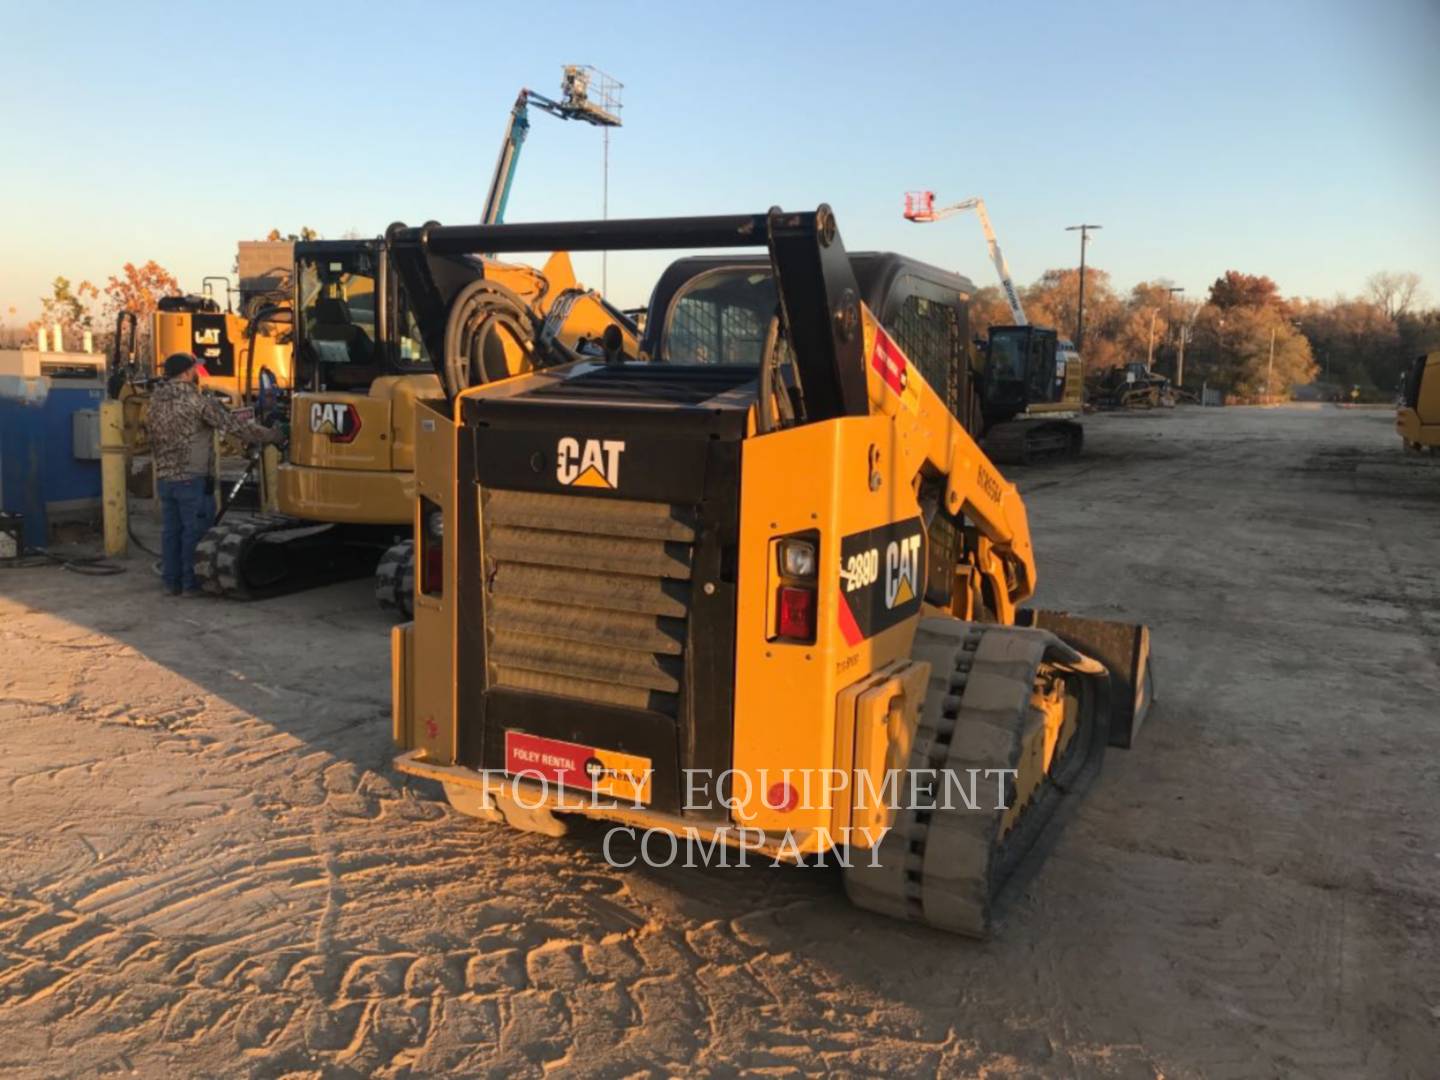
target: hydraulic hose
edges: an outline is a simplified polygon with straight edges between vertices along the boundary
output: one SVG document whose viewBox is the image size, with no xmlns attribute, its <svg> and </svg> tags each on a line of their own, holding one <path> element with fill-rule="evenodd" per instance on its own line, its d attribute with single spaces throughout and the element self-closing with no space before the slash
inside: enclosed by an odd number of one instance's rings
<svg viewBox="0 0 1440 1080">
<path fill-rule="evenodd" d="M 511 290 L 496 282 L 480 278 L 466 286 L 452 302 L 446 324 L 443 361 L 438 372 L 447 397 L 453 400 L 463 390 L 514 374 L 507 359 L 506 337 L 529 353 L 535 346 L 534 317 L 525 302 Z"/>
</svg>

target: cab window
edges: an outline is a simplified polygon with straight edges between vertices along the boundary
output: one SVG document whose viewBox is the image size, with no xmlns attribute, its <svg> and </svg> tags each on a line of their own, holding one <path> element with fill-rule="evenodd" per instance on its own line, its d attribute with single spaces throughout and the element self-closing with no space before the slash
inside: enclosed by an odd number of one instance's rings
<svg viewBox="0 0 1440 1080">
<path fill-rule="evenodd" d="M 720 269 L 700 274 L 683 286 L 672 302 L 660 351 L 661 360 L 678 363 L 758 365 L 762 357 L 767 331 L 777 309 L 778 298 L 770 272 Z"/>
</svg>

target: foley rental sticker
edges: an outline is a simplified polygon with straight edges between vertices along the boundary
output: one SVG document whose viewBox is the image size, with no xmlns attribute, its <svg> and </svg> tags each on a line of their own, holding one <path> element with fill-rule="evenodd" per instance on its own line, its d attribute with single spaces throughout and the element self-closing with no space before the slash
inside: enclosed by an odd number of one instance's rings
<svg viewBox="0 0 1440 1080">
<path fill-rule="evenodd" d="M 515 730 L 507 730 L 505 736 L 505 771 L 522 778 L 527 776 L 581 790 L 588 790 L 632 803 L 648 804 L 651 796 L 652 763 L 650 759 L 617 751 L 538 736 Z"/>
</svg>

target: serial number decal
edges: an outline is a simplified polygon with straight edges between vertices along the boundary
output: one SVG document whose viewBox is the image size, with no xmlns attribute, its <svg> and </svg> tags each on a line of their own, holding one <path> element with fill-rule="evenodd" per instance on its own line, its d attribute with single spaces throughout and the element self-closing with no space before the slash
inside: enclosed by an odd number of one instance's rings
<svg viewBox="0 0 1440 1080">
<path fill-rule="evenodd" d="M 997 502 L 1001 501 L 1002 491 L 1000 482 L 982 463 L 978 465 L 977 480 L 980 487 L 991 500 Z"/>
<path fill-rule="evenodd" d="M 841 630 L 847 644 L 853 646 L 915 615 L 919 610 L 924 591 L 926 537 L 922 519 L 917 517 L 842 537 L 840 548 L 840 602 L 838 609 Z"/>
</svg>

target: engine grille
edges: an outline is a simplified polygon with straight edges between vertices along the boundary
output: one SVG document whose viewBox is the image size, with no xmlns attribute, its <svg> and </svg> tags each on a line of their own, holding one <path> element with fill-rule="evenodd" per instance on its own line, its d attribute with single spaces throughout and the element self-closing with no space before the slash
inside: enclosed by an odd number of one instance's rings
<svg viewBox="0 0 1440 1080">
<path fill-rule="evenodd" d="M 693 508 L 621 499 L 488 489 L 481 493 L 485 559 L 488 685 L 650 710 L 678 718 L 685 675 L 685 648 L 697 520 Z"/>
</svg>

